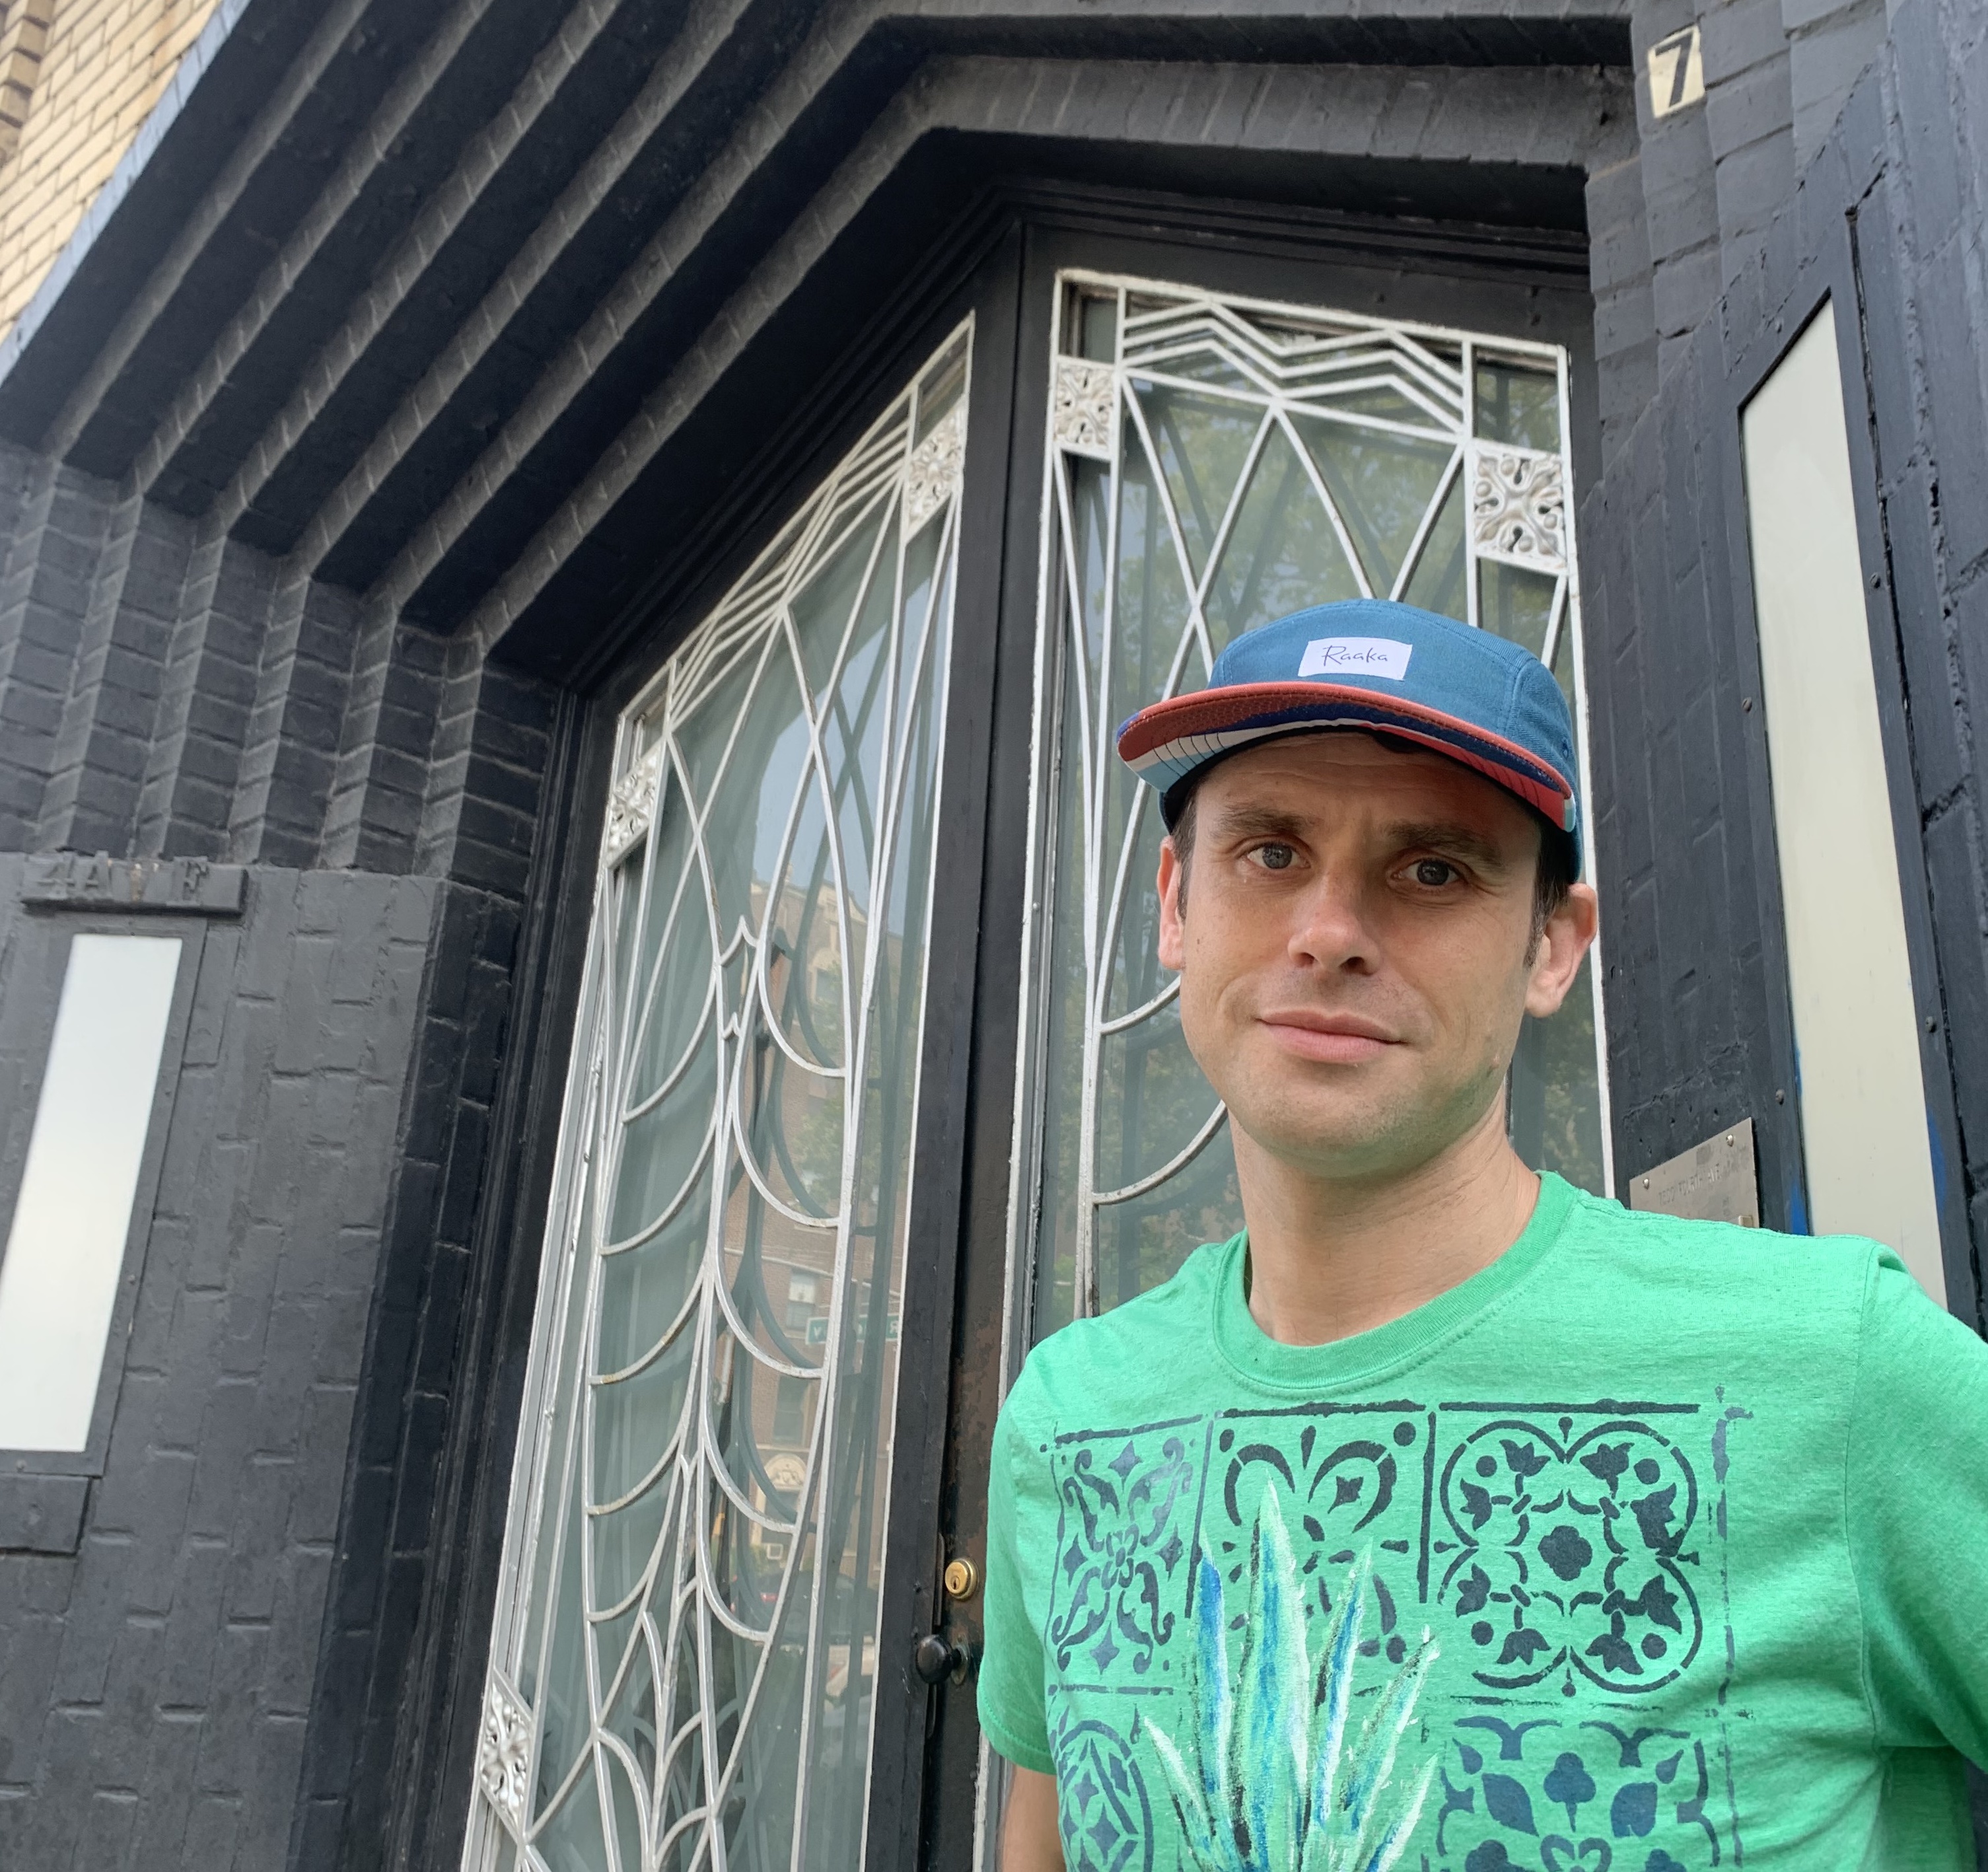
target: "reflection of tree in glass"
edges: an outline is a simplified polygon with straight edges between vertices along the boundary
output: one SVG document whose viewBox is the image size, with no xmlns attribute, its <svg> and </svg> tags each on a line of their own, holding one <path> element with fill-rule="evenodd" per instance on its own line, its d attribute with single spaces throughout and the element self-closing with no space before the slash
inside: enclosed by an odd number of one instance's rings
<svg viewBox="0 0 1988 1872">
<path fill-rule="evenodd" d="M 1358 596 L 1358 587 L 1327 515 L 1300 460 L 1281 429 L 1273 429 L 1258 459 L 1208 594 L 1206 609 L 1212 647 L 1219 653 L 1236 635 L 1307 605 Z"/>
<path fill-rule="evenodd" d="M 1388 596 L 1453 452 L 1449 444 L 1377 432 L 1319 417 L 1293 418 L 1354 544 L 1374 595 Z"/>
<path fill-rule="evenodd" d="M 1165 1282 L 1200 1244 L 1226 1240 L 1242 1226 L 1231 1141 L 1225 1123 L 1190 1165 L 1147 1195 L 1101 1211 L 1100 1302 L 1111 1306 Z"/>
<path fill-rule="evenodd" d="M 1174 510 L 1196 578 L 1205 567 L 1215 537 L 1261 421 L 1261 407 L 1228 399 L 1216 394 L 1197 394 L 1163 388 L 1145 388 L 1140 398 Z M 1135 393 L 1143 387 L 1134 379 Z"/>
</svg>

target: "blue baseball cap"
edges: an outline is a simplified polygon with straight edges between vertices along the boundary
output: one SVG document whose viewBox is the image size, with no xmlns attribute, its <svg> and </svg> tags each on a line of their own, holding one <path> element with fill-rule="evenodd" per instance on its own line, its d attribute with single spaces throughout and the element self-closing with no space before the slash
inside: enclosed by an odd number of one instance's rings
<svg viewBox="0 0 1988 1872">
<path fill-rule="evenodd" d="M 1181 784 L 1226 755 L 1254 742 L 1322 728 L 1357 728 L 1427 747 L 1455 759 L 1506 789 L 1569 837 L 1577 872 L 1581 848 L 1573 726 L 1566 701 L 1553 674 L 1528 650 L 1497 635 L 1403 603 L 1360 598 L 1312 607 L 1242 634 L 1217 655 L 1207 688 L 1157 702 L 1134 715 L 1117 731 L 1119 756 L 1168 802 Z"/>
</svg>

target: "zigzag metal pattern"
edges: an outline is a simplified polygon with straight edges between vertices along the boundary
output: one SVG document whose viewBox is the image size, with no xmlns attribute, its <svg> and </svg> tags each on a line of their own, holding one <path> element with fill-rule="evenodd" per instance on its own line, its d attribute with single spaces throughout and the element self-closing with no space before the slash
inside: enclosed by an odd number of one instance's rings
<svg viewBox="0 0 1988 1872">
<path fill-rule="evenodd" d="M 1377 390 L 1390 390 L 1426 413 L 1426 434 L 1460 440 L 1466 431 L 1467 398 L 1460 364 L 1408 328 L 1343 318 L 1320 319 L 1317 330 L 1245 320 L 1232 305 L 1212 301 L 1185 309 L 1128 316 L 1122 362 L 1128 370 L 1164 374 L 1167 365 L 1209 353 L 1221 357 L 1256 384 L 1262 395 L 1310 403 L 1323 415 L 1371 424 L 1373 418 L 1337 407 L 1339 400 Z"/>
</svg>

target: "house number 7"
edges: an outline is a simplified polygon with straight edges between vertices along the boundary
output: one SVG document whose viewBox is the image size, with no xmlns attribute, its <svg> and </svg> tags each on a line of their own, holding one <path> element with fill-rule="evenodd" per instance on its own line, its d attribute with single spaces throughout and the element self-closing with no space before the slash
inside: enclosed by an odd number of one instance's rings
<svg viewBox="0 0 1988 1872">
<path fill-rule="evenodd" d="M 1652 114 L 1660 120 L 1701 100 L 1705 94 L 1700 30 L 1696 23 L 1664 37 L 1650 47 L 1647 57 Z"/>
</svg>

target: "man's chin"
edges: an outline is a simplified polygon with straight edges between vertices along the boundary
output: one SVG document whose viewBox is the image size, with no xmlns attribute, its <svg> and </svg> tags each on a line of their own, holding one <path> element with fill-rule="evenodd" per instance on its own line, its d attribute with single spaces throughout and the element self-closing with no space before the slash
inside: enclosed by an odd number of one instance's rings
<svg viewBox="0 0 1988 1872">
<path fill-rule="evenodd" d="M 1417 1096 L 1418 1089 L 1377 1083 L 1378 1075 L 1347 1072 L 1344 1091 L 1312 1084 L 1266 1098 L 1262 1078 L 1248 1085 L 1245 1096 L 1229 1102 L 1231 1122 L 1263 1153 L 1324 1181 L 1385 1181 L 1410 1175 L 1432 1162 L 1474 1127 L 1483 1112 L 1459 1109 L 1465 1101 Z"/>
<path fill-rule="evenodd" d="M 1416 1168 L 1441 1149 L 1414 1114 L 1377 1112 L 1370 1098 L 1361 1101 L 1358 1109 L 1320 1109 L 1314 1106 L 1239 1112 L 1231 1105 L 1231 1121 L 1263 1152 L 1322 1180 L 1364 1180 L 1398 1176 Z"/>
</svg>

